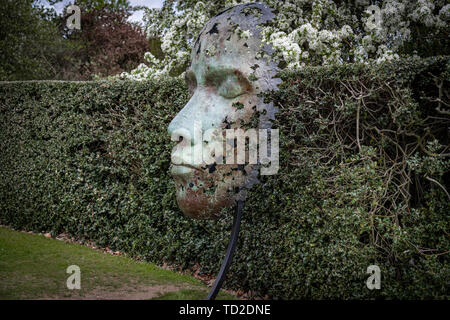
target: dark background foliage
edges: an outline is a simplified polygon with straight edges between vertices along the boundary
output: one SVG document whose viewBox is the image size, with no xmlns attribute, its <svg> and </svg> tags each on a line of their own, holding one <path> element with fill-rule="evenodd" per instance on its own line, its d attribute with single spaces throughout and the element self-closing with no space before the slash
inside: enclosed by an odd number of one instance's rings
<svg viewBox="0 0 450 320">
<path fill-rule="evenodd" d="M 449 98 L 450 62 L 447 56 L 424 60 L 404 60 L 371 68 L 364 65 L 346 65 L 329 68 L 314 67 L 292 73 L 284 72 L 282 89 L 269 97 L 280 108 L 275 125 L 280 131 L 280 170 L 277 175 L 265 177 L 249 192 L 236 255 L 224 287 L 246 290 L 258 295 L 285 299 L 352 298 L 448 298 L 449 268 L 449 146 Z M 201 266 L 201 272 L 216 274 L 225 251 L 232 222 L 232 209 L 219 221 L 197 221 L 183 216 L 176 205 L 173 182 L 168 173 L 172 144 L 166 132 L 167 125 L 189 98 L 187 89 L 181 80 L 169 79 L 156 82 L 101 81 L 95 82 L 0 82 L 0 222 L 18 229 L 67 234 L 153 262 L 175 264 L 182 268 Z M 368 290 L 366 268 L 373 264 L 379 265 L 382 273 L 382 290 Z"/>
<path fill-rule="evenodd" d="M 150 50 L 149 42 L 140 26 L 127 20 L 133 9 L 126 0 L 79 0 L 74 3 L 81 8 L 81 30 L 69 30 L 66 25 L 69 15 L 64 7 L 63 15 L 58 15 L 55 10 L 44 7 L 38 0 L 2 0 L 0 6 L 0 80 L 40 80 L 45 79 L 68 80 L 90 80 L 118 74 L 124 71 L 131 71 L 144 61 L 144 53 Z M 54 4 L 62 0 L 50 0 L 49 4 Z"/>
<path fill-rule="evenodd" d="M 55 14 L 38 6 L 33 6 L 33 0 L 5 0 L 0 2 L 0 80 L 18 80 L 51 79 L 58 73 L 55 69 L 58 65 L 62 69 L 66 68 L 70 63 L 65 55 L 70 55 L 74 47 L 59 36 L 56 24 L 52 21 L 57 18 Z"/>
<path fill-rule="evenodd" d="M 68 30 L 65 25 L 68 15 L 62 16 L 59 21 L 60 27 L 63 26 L 62 33 L 71 43 L 80 43 L 80 48 L 74 53 L 79 61 L 77 80 L 90 80 L 95 77 L 102 78 L 119 74 L 125 71 L 130 71 L 137 67 L 143 60 L 144 53 L 150 50 L 149 42 L 140 26 L 129 22 L 127 20 L 131 14 L 131 7 L 127 6 L 96 4 L 96 1 L 77 1 L 76 4 L 79 5 L 82 12 L 81 19 L 81 30 Z M 73 80 L 73 75 L 65 78 Z"/>
</svg>

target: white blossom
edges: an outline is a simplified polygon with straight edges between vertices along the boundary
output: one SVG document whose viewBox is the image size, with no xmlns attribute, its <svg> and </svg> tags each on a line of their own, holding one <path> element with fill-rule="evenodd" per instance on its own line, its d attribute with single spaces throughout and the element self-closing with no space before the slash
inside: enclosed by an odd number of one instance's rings
<svg viewBox="0 0 450 320">
<path fill-rule="evenodd" d="M 278 12 L 273 24 L 262 29 L 263 42 L 271 42 L 275 50 L 274 58 L 285 62 L 289 68 L 302 68 L 308 65 L 336 64 L 345 62 L 368 63 L 377 63 L 399 58 L 399 51 L 405 43 L 411 39 L 413 30 L 412 25 L 417 24 L 423 25 L 434 32 L 447 29 L 450 18 L 450 5 L 444 0 L 388 0 L 377 2 L 379 6 L 374 9 L 369 0 L 339 1 L 339 5 L 332 0 L 264 0 L 263 2 Z M 187 63 L 195 38 L 209 19 L 225 8 L 244 3 L 254 2 L 250 0 L 225 0 L 223 8 L 213 2 L 177 1 L 165 1 L 162 10 L 148 9 L 145 18 L 147 35 L 159 37 L 162 41 L 161 48 L 164 54 L 164 59 L 157 59 L 150 53 L 144 54 L 145 62 L 129 73 L 121 73 L 120 78 L 141 80 L 158 78 Z M 249 30 L 237 29 L 239 36 L 246 39 L 253 36 Z"/>
</svg>

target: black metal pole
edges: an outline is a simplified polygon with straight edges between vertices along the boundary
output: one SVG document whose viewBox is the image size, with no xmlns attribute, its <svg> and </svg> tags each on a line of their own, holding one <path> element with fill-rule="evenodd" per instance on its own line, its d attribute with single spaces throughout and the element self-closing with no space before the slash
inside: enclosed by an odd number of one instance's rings
<svg viewBox="0 0 450 320">
<path fill-rule="evenodd" d="M 221 287 L 232 260 L 236 245 L 239 233 L 240 226 L 242 214 L 243 204 L 243 200 L 238 200 L 237 203 L 236 215 L 235 215 L 233 223 L 232 231 L 226 254 L 225 258 L 221 266 L 219 273 L 213 286 L 209 294 L 208 295 L 207 300 L 214 300 L 216 297 Z"/>
</svg>

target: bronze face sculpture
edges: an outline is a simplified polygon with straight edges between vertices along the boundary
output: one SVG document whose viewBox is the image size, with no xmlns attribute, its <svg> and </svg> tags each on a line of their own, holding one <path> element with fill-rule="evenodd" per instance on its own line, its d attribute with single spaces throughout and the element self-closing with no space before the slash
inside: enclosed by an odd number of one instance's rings
<svg viewBox="0 0 450 320">
<path fill-rule="evenodd" d="M 237 200 L 243 200 L 248 189 L 256 182 L 263 158 L 255 156 L 254 144 L 242 152 L 242 145 L 239 153 L 237 140 L 246 140 L 245 135 L 251 140 L 256 139 L 261 146 L 261 140 L 267 141 L 266 129 L 270 128 L 276 110 L 271 103 L 265 103 L 262 93 L 271 90 L 276 90 L 280 80 L 276 76 L 278 68 L 271 58 L 272 48 L 270 44 L 263 44 L 261 37 L 262 27 L 270 22 L 274 15 L 265 5 L 255 3 L 236 6 L 228 9 L 213 18 L 204 26 L 193 47 L 190 66 L 186 72 L 185 77 L 192 94 L 190 100 L 171 122 L 168 129 L 172 139 L 177 142 L 172 154 L 171 173 L 174 179 L 178 205 L 185 215 L 196 218 L 210 218 L 217 217 L 223 208 L 229 207 Z M 272 156 L 276 154 L 273 147 L 270 152 Z"/>
</svg>

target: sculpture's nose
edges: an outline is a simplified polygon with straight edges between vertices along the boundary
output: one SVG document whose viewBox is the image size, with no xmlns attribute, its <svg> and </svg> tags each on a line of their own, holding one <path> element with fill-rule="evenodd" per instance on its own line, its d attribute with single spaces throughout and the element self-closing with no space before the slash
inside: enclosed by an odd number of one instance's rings
<svg viewBox="0 0 450 320">
<path fill-rule="evenodd" d="M 177 146 L 172 151 L 171 159 L 173 164 L 185 164 L 196 165 L 202 163 L 202 149 L 201 151 L 202 143 L 202 120 L 200 112 L 201 107 L 198 100 L 194 95 L 185 106 L 170 123 L 168 128 L 168 132 L 171 137 L 171 140 L 177 142 Z"/>
<path fill-rule="evenodd" d="M 170 136 L 172 141 L 180 142 L 187 139 L 188 137 L 186 136 L 190 133 L 186 130 L 182 130 L 184 129 L 178 125 L 178 121 L 174 121 L 176 120 L 176 116 L 169 125 L 168 130 L 168 132 Z"/>
<path fill-rule="evenodd" d="M 179 142 L 183 141 L 186 143 L 190 142 L 193 143 L 194 131 L 194 122 L 197 120 L 193 116 L 193 104 L 192 98 L 186 105 L 176 116 L 171 122 L 168 127 L 168 132 L 171 137 L 172 142 L 173 141 Z"/>
<path fill-rule="evenodd" d="M 232 110 L 232 107 L 228 100 L 224 99 L 201 88 L 198 88 L 185 106 L 176 116 L 168 126 L 168 132 L 171 137 L 172 141 L 182 142 L 193 145 L 202 143 L 202 133 L 211 128 L 220 128 L 221 123 Z"/>
</svg>

